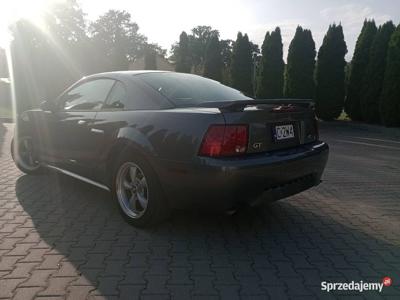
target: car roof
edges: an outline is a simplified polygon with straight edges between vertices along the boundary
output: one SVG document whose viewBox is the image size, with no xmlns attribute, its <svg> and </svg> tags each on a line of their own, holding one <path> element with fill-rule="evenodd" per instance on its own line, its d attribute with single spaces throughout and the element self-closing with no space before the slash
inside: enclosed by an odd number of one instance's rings
<svg viewBox="0 0 400 300">
<path fill-rule="evenodd" d="M 105 72 L 93 74 L 84 77 L 86 79 L 94 77 L 119 77 L 124 76 L 124 77 L 128 76 L 132 76 L 141 74 L 150 73 L 166 73 L 168 72 L 173 73 L 169 71 L 153 70 L 129 70 L 125 71 L 119 71 Z"/>
<path fill-rule="evenodd" d="M 125 71 L 116 71 L 97 73 L 85 76 L 78 81 L 86 80 L 90 79 L 89 80 L 98 78 L 107 77 L 116 80 L 128 80 L 133 79 L 133 76 L 143 74 L 160 73 L 181 74 L 194 76 L 199 77 L 204 77 L 199 75 L 190 73 L 183 73 L 170 71 L 158 70 L 127 70 Z M 211 80 L 213 79 L 208 79 Z"/>
</svg>

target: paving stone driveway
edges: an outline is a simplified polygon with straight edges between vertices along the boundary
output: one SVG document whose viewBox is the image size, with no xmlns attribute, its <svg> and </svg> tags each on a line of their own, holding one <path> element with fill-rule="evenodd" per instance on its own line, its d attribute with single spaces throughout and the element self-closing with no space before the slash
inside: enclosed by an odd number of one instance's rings
<svg viewBox="0 0 400 300">
<path fill-rule="evenodd" d="M 0 125 L 0 298 L 29 299 L 92 299 L 96 298 L 153 299 L 184 299 L 193 298 L 216 299 L 267 299 L 335 297 L 386 298 L 400 299 L 400 139 L 386 134 L 377 134 L 360 126 L 322 125 L 321 136 L 331 145 L 331 155 L 322 186 L 257 210 L 248 210 L 231 217 L 198 213 L 176 212 L 171 221 L 149 230 L 138 230 L 124 223 L 115 204 L 109 201 L 107 193 L 64 176 L 44 175 L 35 177 L 21 174 L 15 167 L 9 155 L 9 146 L 12 129 L 12 124 Z M 321 292 L 321 281 L 337 282 L 362 281 L 380 282 L 383 276 L 391 276 L 394 285 L 383 289 L 383 293 L 369 292 Z"/>
</svg>

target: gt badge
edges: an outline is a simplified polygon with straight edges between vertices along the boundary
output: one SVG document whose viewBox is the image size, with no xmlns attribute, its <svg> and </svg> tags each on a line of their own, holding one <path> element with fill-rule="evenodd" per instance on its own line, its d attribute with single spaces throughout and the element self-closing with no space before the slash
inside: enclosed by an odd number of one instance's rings
<svg viewBox="0 0 400 300">
<path fill-rule="evenodd" d="M 254 148 L 252 149 L 260 149 L 262 144 L 263 143 L 258 142 L 257 143 L 253 143 L 252 147 Z"/>
</svg>

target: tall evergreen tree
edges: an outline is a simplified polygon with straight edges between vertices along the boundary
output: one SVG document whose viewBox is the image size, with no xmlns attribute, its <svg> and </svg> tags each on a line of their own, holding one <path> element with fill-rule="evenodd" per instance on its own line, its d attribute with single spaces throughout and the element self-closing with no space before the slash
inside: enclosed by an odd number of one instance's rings
<svg viewBox="0 0 400 300">
<path fill-rule="evenodd" d="M 223 63 L 222 59 L 220 43 L 217 35 L 211 37 L 208 43 L 206 50 L 205 56 L 204 71 L 203 75 L 208 78 L 216 80 L 222 82 L 222 73 Z"/>
<path fill-rule="evenodd" d="M 227 85 L 231 85 L 230 71 L 230 67 L 232 59 L 232 55 L 234 42 L 233 40 L 228 39 L 226 40 L 220 40 L 221 53 L 222 57 L 223 66 L 222 75 L 222 83 L 226 84 Z"/>
<path fill-rule="evenodd" d="M 190 73 L 191 69 L 191 62 L 189 46 L 189 39 L 185 31 L 183 31 L 180 36 L 179 43 L 176 49 L 176 54 L 175 52 L 176 60 L 175 71 L 177 72 Z"/>
<path fill-rule="evenodd" d="M 370 123 L 380 123 L 379 102 L 385 70 L 387 50 L 391 35 L 393 34 L 395 27 L 391 20 L 379 27 L 378 31 L 372 43 L 369 55 L 369 59 L 368 66 L 363 79 L 363 87 L 361 101 L 361 109 L 363 120 Z"/>
<path fill-rule="evenodd" d="M 315 54 L 316 56 L 315 44 L 310 30 L 304 29 L 300 26 L 298 26 L 294 37 L 289 46 L 285 78 L 284 95 L 289 98 L 297 98 L 308 99 L 313 98 L 315 85 L 314 80 Z"/>
<path fill-rule="evenodd" d="M 334 24 L 329 26 L 328 30 L 323 40 L 323 42 L 318 52 L 318 57 L 316 71 L 316 112 L 318 117 L 325 120 L 331 120 L 337 118 L 341 113 L 343 109 L 345 94 L 345 70 L 346 62 L 344 58 L 347 52 L 347 47 L 344 38 L 342 27 L 343 26 Z"/>
<path fill-rule="evenodd" d="M 280 29 L 278 26 L 272 33 L 267 32 L 262 47 L 262 55 L 256 94 L 257 98 L 281 98 L 283 95 L 284 71 L 283 51 L 282 48 L 283 47 Z"/>
<path fill-rule="evenodd" d="M 352 120 L 361 121 L 362 119 L 361 104 L 363 81 L 364 76 L 367 69 L 369 58 L 370 49 L 377 30 L 374 20 L 365 20 L 360 34 L 358 37 L 355 48 L 351 64 L 351 69 L 345 104 L 345 110 Z"/>
<path fill-rule="evenodd" d="M 237 89 L 241 91 L 245 94 L 250 96 L 254 94 L 252 82 L 253 74 L 253 64 L 251 46 L 247 34 L 243 36 L 241 32 L 239 32 L 233 50 L 231 66 L 231 74 L 232 86 Z"/>
<path fill-rule="evenodd" d="M 400 25 L 398 25 L 395 31 L 392 35 L 389 43 L 386 61 L 386 66 L 383 84 L 383 87 L 380 100 L 380 108 L 381 118 L 384 125 L 389 126 L 400 126 Z"/>
</svg>

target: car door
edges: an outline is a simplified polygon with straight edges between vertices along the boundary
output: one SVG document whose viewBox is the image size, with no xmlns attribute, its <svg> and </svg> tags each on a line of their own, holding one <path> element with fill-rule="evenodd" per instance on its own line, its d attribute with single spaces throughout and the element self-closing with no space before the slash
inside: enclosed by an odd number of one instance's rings
<svg viewBox="0 0 400 300">
<path fill-rule="evenodd" d="M 101 109 L 111 89 L 115 82 L 115 80 L 108 78 L 97 78 L 85 81 L 73 87 L 61 96 L 59 105 L 61 108 L 56 115 L 59 130 L 58 143 L 59 147 L 58 152 L 60 162 L 58 167 L 84 177 L 91 178 L 92 174 L 93 166 L 96 160 L 97 138 L 98 133 L 94 130 L 93 125 L 97 112 Z"/>
<path fill-rule="evenodd" d="M 144 111 L 149 110 L 153 110 L 165 108 L 171 108 L 165 102 L 164 98 L 159 96 L 156 92 L 144 85 L 131 79 L 129 80 L 116 80 L 114 85 L 106 100 L 105 104 L 101 110 L 97 113 L 94 121 L 92 127 L 96 134 L 93 138 L 98 147 L 96 155 L 94 155 L 95 161 L 93 162 L 94 168 L 94 178 L 97 182 L 107 184 L 107 180 L 109 179 L 110 171 L 107 167 L 107 156 L 110 150 L 115 144 L 118 138 L 119 131 L 124 128 L 130 125 L 135 126 L 140 126 L 140 119 L 145 115 Z"/>
<path fill-rule="evenodd" d="M 33 121 L 31 125 L 34 129 L 36 144 L 40 157 L 40 161 L 45 164 L 52 166 L 58 166 L 62 163 L 62 159 L 60 151 L 64 146 L 65 141 L 62 139 L 60 137 L 61 128 L 59 127 L 58 116 L 58 112 L 45 108 L 41 110 L 34 111 Z"/>
<path fill-rule="evenodd" d="M 127 125 L 126 118 L 129 111 L 124 113 L 125 109 L 130 108 L 127 104 L 128 101 L 126 85 L 120 81 L 116 81 L 111 91 L 108 96 L 104 106 L 103 106 L 102 110 L 97 113 L 95 121 L 93 123 L 93 129 L 97 134 L 95 138 L 96 142 L 97 148 L 94 177 L 95 180 L 101 183 L 106 183 L 105 179 L 106 175 L 106 159 L 104 156 L 107 152 L 105 149 L 112 147 L 117 133 L 119 129 Z"/>
</svg>

